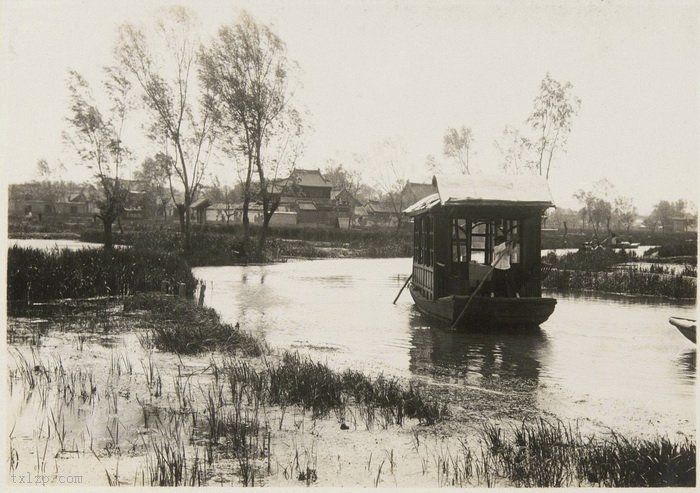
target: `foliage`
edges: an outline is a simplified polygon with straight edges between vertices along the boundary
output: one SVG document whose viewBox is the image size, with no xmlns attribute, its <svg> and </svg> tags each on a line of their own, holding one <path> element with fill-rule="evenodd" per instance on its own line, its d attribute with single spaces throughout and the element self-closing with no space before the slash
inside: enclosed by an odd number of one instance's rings
<svg viewBox="0 0 700 493">
<path fill-rule="evenodd" d="M 581 102 L 579 98 L 572 94 L 573 85 L 569 82 L 563 83 L 554 80 L 548 72 L 540 84 L 540 92 L 535 99 L 533 111 L 527 121 L 539 136 L 537 140 L 531 143 L 536 155 L 533 165 L 539 175 L 544 175 L 548 180 L 554 155 L 557 150 L 564 150 L 571 130 L 572 119 L 578 112 Z"/>
<path fill-rule="evenodd" d="M 486 447 L 481 452 L 493 469 L 492 473 L 509 478 L 515 486 L 536 487 L 562 487 L 577 484 L 581 486 L 625 487 L 645 487 L 696 486 L 696 444 L 687 438 L 683 441 L 673 442 L 667 437 L 643 439 L 634 438 L 628 439 L 612 432 L 609 437 L 585 436 L 577 429 L 559 422 L 553 423 L 540 419 L 536 421 L 526 421 L 505 431 L 497 425 L 484 424 L 480 431 Z"/>
<path fill-rule="evenodd" d="M 93 169 L 102 189 L 102 197 L 98 202 L 99 212 L 97 216 L 102 220 L 105 232 L 104 243 L 106 249 L 110 249 L 112 245 L 111 229 L 113 223 L 123 214 L 128 198 L 128 191 L 120 184 L 120 169 L 125 158 L 129 156 L 129 152 L 122 142 L 122 131 L 126 116 L 132 105 L 130 97 L 130 84 L 116 68 L 106 69 L 107 75 L 104 85 L 112 105 L 108 115 L 104 116 L 92 96 L 89 84 L 80 74 L 74 71 L 69 71 L 70 115 L 68 119 L 72 132 L 65 132 L 63 137 L 74 146 L 79 156 L 88 167 Z"/>
<path fill-rule="evenodd" d="M 207 92 L 205 99 L 206 105 L 225 134 L 226 149 L 234 158 L 242 155 L 245 159 L 243 187 L 243 212 L 244 236 L 248 238 L 248 206 L 252 198 L 251 186 L 253 173 L 257 173 L 259 198 L 263 208 L 263 226 L 259 236 L 258 256 L 263 257 L 266 235 L 270 220 L 279 205 L 281 191 L 274 189 L 281 186 L 277 181 L 281 174 L 292 171 L 300 151 L 301 118 L 291 104 L 292 89 L 288 86 L 294 64 L 287 59 L 286 47 L 282 40 L 267 26 L 256 22 L 251 16 L 244 12 L 236 24 L 220 28 L 210 47 L 201 51 L 201 64 L 200 77 Z"/>
<path fill-rule="evenodd" d="M 629 232 L 637 216 L 637 210 L 633 203 L 633 200 L 629 197 L 620 196 L 620 197 L 615 198 L 612 212 L 619 228 L 624 226 L 627 232 Z"/>
<path fill-rule="evenodd" d="M 546 255 L 545 261 L 555 267 L 543 281 L 543 287 L 564 290 L 591 290 L 615 293 L 662 296 L 679 299 L 691 299 L 696 297 L 696 279 L 682 275 L 666 274 L 644 271 L 632 266 L 610 271 L 615 265 L 637 260 L 637 255 L 603 249 L 589 251 L 581 251 L 564 255 L 560 257 L 553 253 Z"/>
<path fill-rule="evenodd" d="M 421 423 L 432 424 L 443 418 L 445 414 L 445 408 L 436 401 L 425 396 L 412 385 L 407 389 L 401 386 L 396 379 L 391 379 L 380 376 L 374 379 L 354 370 L 347 370 L 341 373 L 331 369 L 326 365 L 303 358 L 297 353 L 285 352 L 281 364 L 269 366 L 269 401 L 283 406 L 296 404 L 313 411 L 315 416 L 324 416 L 334 409 L 343 409 L 350 398 L 358 405 L 363 406 L 371 410 L 375 408 L 381 409 L 390 420 L 401 426 L 405 418 L 418 419 Z"/>
<path fill-rule="evenodd" d="M 143 189 L 149 199 L 143 212 L 148 217 L 154 217 L 158 216 L 165 217 L 167 212 L 165 204 L 167 203 L 170 196 L 168 189 L 168 174 L 173 165 L 172 158 L 166 154 L 158 152 L 154 157 L 148 157 L 141 163 L 141 167 L 134 174 L 134 179 L 143 182 L 144 185 Z"/>
<path fill-rule="evenodd" d="M 136 292 L 160 290 L 162 282 L 166 282 L 171 288 L 182 282 L 186 284 L 187 293 L 191 296 L 195 286 L 195 280 L 187 263 L 176 255 L 133 248 L 117 249 L 106 251 L 102 249 L 62 250 L 57 249 L 49 251 L 29 248 L 13 247 L 8 250 L 7 299 L 11 301 L 24 300 L 35 302 L 67 298 L 81 298 L 112 295 L 124 295 Z"/>
<path fill-rule="evenodd" d="M 502 133 L 500 140 L 494 140 L 494 145 L 498 150 L 501 155 L 501 168 L 505 174 L 511 173 L 517 175 L 527 170 L 531 171 L 530 164 L 527 159 L 526 153 L 528 148 L 529 142 L 527 138 L 521 136 L 518 130 L 514 127 L 510 125 L 506 125 Z"/>
<path fill-rule="evenodd" d="M 474 144 L 474 139 L 472 129 L 463 126 L 458 129 L 450 127 L 447 129 L 443 139 L 443 152 L 444 156 L 453 159 L 457 164 L 461 173 L 469 175 L 471 173 L 470 168 L 470 155 L 474 154 L 473 146 Z"/>
<path fill-rule="evenodd" d="M 196 20 L 194 15 L 183 7 L 172 7 L 166 11 L 165 16 L 156 23 L 155 29 L 146 31 L 130 24 L 121 25 L 118 43 L 115 52 L 120 66 L 134 81 L 141 91 L 143 101 L 152 119 L 149 135 L 155 142 L 164 146 L 169 156 L 172 150 L 173 159 L 161 161 L 167 165 L 166 173 L 172 198 L 180 215 L 181 229 L 184 234 L 184 249 L 189 251 L 190 229 L 189 206 L 195 201 L 204 177 L 216 135 L 210 107 L 199 105 L 195 98 L 195 65 L 200 44 L 196 34 Z M 173 186 L 173 178 L 183 189 L 183 201 L 177 201 Z M 167 56 L 161 57 L 155 55 L 158 43 Z"/>
<path fill-rule="evenodd" d="M 679 200 L 672 202 L 662 200 L 655 205 L 653 211 L 645 220 L 645 225 L 654 232 L 656 226 L 661 225 L 663 232 L 666 232 L 666 228 L 671 226 L 672 220 L 676 218 L 686 219 L 690 225 L 697 225 L 697 211 L 688 210 L 690 205 L 684 200 Z"/>
<path fill-rule="evenodd" d="M 558 269 L 593 271 L 605 271 L 611 269 L 614 265 L 631 261 L 637 257 L 635 253 L 628 253 L 624 250 L 619 251 L 607 249 L 597 249 L 593 250 L 583 250 L 559 256 L 552 252 L 545 257 L 545 261 Z"/>
<path fill-rule="evenodd" d="M 231 351 L 240 349 L 245 355 L 260 356 L 265 348 L 264 343 L 247 333 L 229 324 L 222 323 L 217 312 L 211 308 L 199 307 L 191 301 L 183 300 L 174 296 L 157 293 L 136 294 L 124 301 L 124 311 L 145 310 L 145 319 L 150 322 L 153 343 L 159 349 L 184 354 L 194 354 L 215 349 Z"/>
<path fill-rule="evenodd" d="M 688 256 L 692 256 L 697 255 L 697 241 L 687 241 L 683 242 L 676 242 L 649 249 L 645 252 L 644 257 L 658 257 L 663 258 L 667 257 Z"/>
</svg>

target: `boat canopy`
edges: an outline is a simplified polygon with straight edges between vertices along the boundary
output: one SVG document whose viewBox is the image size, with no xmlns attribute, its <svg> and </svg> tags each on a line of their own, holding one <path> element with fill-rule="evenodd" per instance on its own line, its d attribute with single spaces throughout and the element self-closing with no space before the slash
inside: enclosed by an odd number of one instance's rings
<svg viewBox="0 0 700 493">
<path fill-rule="evenodd" d="M 460 175 L 456 176 L 442 175 L 435 175 L 433 179 L 433 185 L 437 188 L 438 192 L 423 198 L 403 211 L 406 214 L 413 216 L 426 212 L 437 206 L 525 206 L 547 208 L 554 206 L 550 190 L 546 181 L 543 177 L 535 175 Z"/>
</svg>

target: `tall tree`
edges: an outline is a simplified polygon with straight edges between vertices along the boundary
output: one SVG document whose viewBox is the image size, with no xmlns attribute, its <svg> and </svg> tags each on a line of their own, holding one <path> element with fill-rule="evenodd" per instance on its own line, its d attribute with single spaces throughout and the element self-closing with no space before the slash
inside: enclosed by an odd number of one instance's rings
<svg viewBox="0 0 700 493">
<path fill-rule="evenodd" d="M 471 173 L 470 168 L 470 156 L 473 156 L 475 153 L 473 149 L 474 141 L 473 133 L 471 129 L 463 126 L 458 129 L 451 127 L 447 129 L 443 139 L 443 154 L 447 157 L 453 159 L 458 166 L 461 173 L 469 175 Z"/>
<path fill-rule="evenodd" d="M 81 159 L 89 168 L 93 169 L 102 189 L 103 197 L 98 203 L 99 211 L 96 215 L 103 223 L 105 250 L 110 250 L 113 244 L 112 235 L 112 226 L 124 210 L 129 193 L 120 183 L 120 169 L 130 152 L 122 143 L 122 131 L 127 114 L 132 107 L 130 96 L 131 84 L 116 68 L 107 68 L 104 86 L 112 107 L 105 114 L 101 111 L 92 94 L 88 82 L 76 71 L 69 71 L 68 86 L 70 97 L 70 110 L 68 119 L 70 130 L 63 133 L 65 140 L 73 145 Z"/>
<path fill-rule="evenodd" d="M 573 85 L 569 82 L 561 83 L 555 80 L 547 73 L 540 86 L 540 91 L 534 102 L 534 109 L 527 121 L 533 129 L 538 134 L 538 138 L 530 144 L 535 154 L 533 165 L 540 176 L 544 175 L 548 179 L 550 174 L 554 155 L 559 150 L 564 152 L 571 129 L 572 118 L 576 115 L 580 107 L 581 100 L 572 93 Z"/>
<path fill-rule="evenodd" d="M 146 32 L 154 34 L 149 38 L 144 30 L 130 24 L 121 25 L 117 47 L 115 51 L 120 64 L 133 78 L 142 91 L 143 101 L 151 117 L 150 138 L 163 145 L 165 153 L 172 158 L 168 173 L 171 196 L 179 212 L 184 240 L 184 250 L 189 253 L 191 243 L 190 220 L 190 206 L 199 192 L 216 136 L 216 131 L 210 107 L 197 101 L 196 66 L 200 44 L 196 31 L 195 15 L 183 7 L 172 7 L 156 22 L 155 29 Z M 174 186 L 183 187 L 182 199 L 177 198 Z"/>
<path fill-rule="evenodd" d="M 380 200 L 391 208 L 396 219 L 397 231 L 401 228 L 403 221 L 403 209 L 410 204 L 405 204 L 404 189 L 407 182 L 406 171 L 407 151 L 403 142 L 395 139 L 387 139 L 374 145 L 372 151 L 365 159 L 365 168 L 375 170 L 377 174 L 377 188 L 380 193 Z"/>
<path fill-rule="evenodd" d="M 628 234 L 637 216 L 637 210 L 633 203 L 632 198 L 621 196 L 615 199 L 613 206 L 613 215 L 617 221 L 618 225 L 626 228 Z"/>
<path fill-rule="evenodd" d="M 234 25 L 221 27 L 210 48 L 202 50 L 201 81 L 208 90 L 208 107 L 214 111 L 217 121 L 225 132 L 230 154 L 243 155 L 245 159 L 243 209 L 244 234 L 248 237 L 248 206 L 252 198 L 252 184 L 253 174 L 257 175 L 259 199 L 263 208 L 263 221 L 258 240 L 258 254 L 262 259 L 270 220 L 278 207 L 281 193 L 278 177 L 291 172 L 301 152 L 300 138 L 302 130 L 300 114 L 290 105 L 293 94 L 289 81 L 297 64 L 288 60 L 286 45 L 268 26 L 258 23 L 245 11 Z"/>
<path fill-rule="evenodd" d="M 521 136 L 518 130 L 514 127 L 510 125 L 506 125 L 499 139 L 494 139 L 494 145 L 501 155 L 501 161 L 500 166 L 504 173 L 517 175 L 531 170 L 527 157 L 527 150 L 530 144 L 527 138 Z"/>
<path fill-rule="evenodd" d="M 171 157 L 163 153 L 158 153 L 152 157 L 148 157 L 141 163 L 141 167 L 134 174 L 134 178 L 145 183 L 145 190 L 155 205 L 155 210 L 151 211 L 157 216 L 167 217 L 166 205 L 170 195 L 168 179 L 171 169 L 173 165 Z"/>
<path fill-rule="evenodd" d="M 581 189 L 573 195 L 582 205 L 581 214 L 585 226 L 585 219 L 593 228 L 595 237 L 598 238 L 600 226 L 604 223 L 609 231 L 609 226 L 612 216 L 612 205 L 605 197 L 607 196 L 602 191 L 609 183 L 606 181 L 601 181 L 596 184 L 593 191 L 585 191 Z"/>
<path fill-rule="evenodd" d="M 362 190 L 363 184 L 360 174 L 356 171 L 346 169 L 342 163 L 337 163 L 335 160 L 329 159 L 323 171 L 323 176 L 332 183 L 334 189 L 344 189 L 354 196 L 355 196 Z"/>
</svg>

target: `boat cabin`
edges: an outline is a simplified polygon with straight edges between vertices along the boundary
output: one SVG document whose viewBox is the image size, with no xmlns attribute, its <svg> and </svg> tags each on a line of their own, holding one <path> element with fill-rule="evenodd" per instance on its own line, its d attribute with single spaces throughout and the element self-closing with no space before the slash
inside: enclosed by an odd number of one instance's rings
<svg viewBox="0 0 700 493">
<path fill-rule="evenodd" d="M 547 209 L 554 206 L 546 180 L 538 176 L 510 176 L 466 175 L 457 177 L 437 176 L 432 179 L 437 192 L 417 202 L 404 211 L 414 221 L 412 292 L 429 302 L 448 296 L 470 296 L 490 274 L 496 237 L 501 236 L 513 242 L 510 277 L 519 296 L 525 298 L 541 298 L 541 218 Z M 488 278 L 479 293 L 487 296 L 491 293 Z"/>
</svg>

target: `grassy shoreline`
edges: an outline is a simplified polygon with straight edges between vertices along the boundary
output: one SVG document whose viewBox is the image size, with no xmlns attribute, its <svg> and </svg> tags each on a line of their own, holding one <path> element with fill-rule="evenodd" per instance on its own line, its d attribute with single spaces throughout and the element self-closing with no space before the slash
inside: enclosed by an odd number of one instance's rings
<svg viewBox="0 0 700 493">
<path fill-rule="evenodd" d="M 695 442 L 685 437 L 671 441 L 667 437 L 625 438 L 616 433 L 596 437 L 556 420 L 529 419 L 505 421 L 489 419 L 483 411 L 467 416 L 457 411 L 463 402 L 451 403 L 428 385 L 348 371 L 337 371 L 291 352 L 272 352 L 261 339 L 222 322 L 214 310 L 199 308 L 187 300 L 155 294 L 140 294 L 122 301 L 107 301 L 84 307 L 80 301 L 51 313 L 41 312 L 41 323 L 11 321 L 10 390 L 16 396 L 44 403 L 33 422 L 41 420 L 44 431 L 24 445 L 18 428 L 9 444 L 18 460 L 10 466 L 16 474 L 33 467 L 27 457 L 36 445 L 37 467 L 41 468 L 40 456 L 56 456 L 56 470 L 69 471 L 77 461 L 94 465 L 98 472 L 93 481 L 109 484 L 156 485 L 323 485 L 558 486 L 695 486 Z M 59 353 L 40 353 L 53 331 L 75 345 Z M 116 334 L 137 339 L 136 346 L 102 348 L 97 341 Z M 75 437 L 71 428 L 88 429 L 90 440 Z M 111 355 L 107 358 L 84 358 L 98 349 Z M 496 405 L 491 398 L 482 403 L 486 409 Z M 107 418 L 89 421 L 90 412 Z M 106 432 L 93 428 L 105 420 Z M 186 344 L 187 334 L 198 344 Z"/>
</svg>

